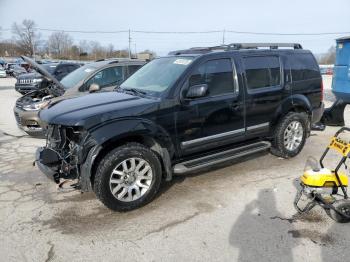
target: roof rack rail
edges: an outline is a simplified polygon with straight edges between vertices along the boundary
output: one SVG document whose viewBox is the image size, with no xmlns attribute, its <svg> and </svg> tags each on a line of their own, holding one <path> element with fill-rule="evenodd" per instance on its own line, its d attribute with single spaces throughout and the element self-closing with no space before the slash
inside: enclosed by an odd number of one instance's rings
<svg viewBox="0 0 350 262">
<path fill-rule="evenodd" d="M 191 54 L 207 52 L 218 50 L 228 51 L 232 50 L 249 49 L 257 49 L 263 47 L 263 48 L 278 49 L 282 47 L 285 48 L 302 49 L 302 48 L 301 44 L 295 43 L 232 43 L 230 44 L 217 46 L 209 47 L 194 47 L 189 49 L 183 50 L 178 50 L 169 52 L 169 56 L 170 55 Z"/>
<path fill-rule="evenodd" d="M 228 49 L 232 49 L 236 50 L 241 49 L 258 49 L 259 47 L 263 47 L 273 49 L 277 49 L 281 47 L 287 47 L 295 49 L 302 49 L 302 48 L 301 44 L 295 43 L 232 43 L 227 45 Z"/>
<path fill-rule="evenodd" d="M 144 61 L 144 59 L 132 58 L 103 58 L 105 59 L 100 59 L 93 61 L 96 62 L 100 62 L 105 61 L 111 63 L 109 64 L 114 63 L 124 62 L 133 61 Z"/>
</svg>

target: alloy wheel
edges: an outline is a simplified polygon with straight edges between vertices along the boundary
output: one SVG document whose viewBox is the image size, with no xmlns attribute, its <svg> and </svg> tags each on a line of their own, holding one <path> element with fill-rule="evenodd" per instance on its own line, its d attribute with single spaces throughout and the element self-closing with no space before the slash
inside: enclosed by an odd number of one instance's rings
<svg viewBox="0 0 350 262">
<path fill-rule="evenodd" d="M 146 160 L 139 158 L 129 158 L 117 164 L 113 170 L 109 181 L 110 189 L 113 196 L 120 201 L 127 202 L 134 201 L 142 197 L 149 189 L 151 185 L 153 177 L 151 165 Z"/>
</svg>

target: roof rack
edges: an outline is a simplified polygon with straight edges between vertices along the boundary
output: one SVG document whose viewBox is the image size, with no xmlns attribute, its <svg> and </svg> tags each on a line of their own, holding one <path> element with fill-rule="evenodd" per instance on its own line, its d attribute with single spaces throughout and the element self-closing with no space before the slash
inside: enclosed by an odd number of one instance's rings
<svg viewBox="0 0 350 262">
<path fill-rule="evenodd" d="M 201 53 L 219 50 L 226 51 L 245 49 L 254 49 L 265 48 L 274 49 L 285 48 L 302 49 L 301 45 L 297 43 L 232 43 L 230 44 L 217 46 L 209 47 L 195 47 L 188 49 L 184 50 L 180 50 L 169 52 L 169 55 L 191 54 Z"/>
<path fill-rule="evenodd" d="M 300 44 L 296 43 L 233 43 L 226 45 L 231 49 L 257 49 L 260 47 L 268 48 L 273 49 L 277 49 L 281 47 L 286 48 L 286 47 L 296 49 L 302 49 L 302 47 Z"/>
<path fill-rule="evenodd" d="M 96 62 L 103 62 L 101 61 L 109 62 L 109 64 L 123 62 L 134 61 L 136 62 L 141 61 L 139 62 L 144 61 L 146 60 L 135 58 L 106 58 L 104 59 L 100 59 L 93 61 Z"/>
</svg>

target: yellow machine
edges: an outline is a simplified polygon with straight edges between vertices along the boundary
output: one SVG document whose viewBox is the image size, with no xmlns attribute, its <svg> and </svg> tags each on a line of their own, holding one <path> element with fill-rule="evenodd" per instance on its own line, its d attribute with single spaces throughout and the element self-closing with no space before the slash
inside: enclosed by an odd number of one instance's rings
<svg viewBox="0 0 350 262">
<path fill-rule="evenodd" d="M 296 208 L 300 213 L 304 213 L 310 211 L 314 206 L 319 205 L 324 208 L 329 216 L 336 221 L 341 223 L 350 222 L 350 201 L 347 194 L 348 180 L 348 176 L 342 171 L 339 170 L 343 166 L 347 167 L 345 163 L 350 156 L 350 142 L 339 139 L 339 134 L 347 131 L 350 132 L 350 128 L 344 127 L 337 131 L 319 161 L 311 157 L 307 160 L 303 175 L 300 178 L 301 189 L 297 193 L 294 204 Z M 334 169 L 324 168 L 323 161 L 329 150 L 333 150 L 341 155 L 341 160 Z M 302 195 L 305 195 L 309 200 L 307 204 L 302 208 L 298 205 Z M 341 189 L 341 194 L 339 193 L 339 189 Z"/>
</svg>

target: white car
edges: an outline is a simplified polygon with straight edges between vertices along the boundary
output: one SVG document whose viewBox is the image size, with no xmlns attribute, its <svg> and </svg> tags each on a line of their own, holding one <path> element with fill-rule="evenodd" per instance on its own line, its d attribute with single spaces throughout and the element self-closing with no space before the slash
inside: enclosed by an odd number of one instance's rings
<svg viewBox="0 0 350 262">
<path fill-rule="evenodd" d="M 7 74 L 6 76 L 6 71 L 5 70 L 1 65 L 0 68 L 0 77 L 2 77 L 6 78 Z"/>
</svg>

